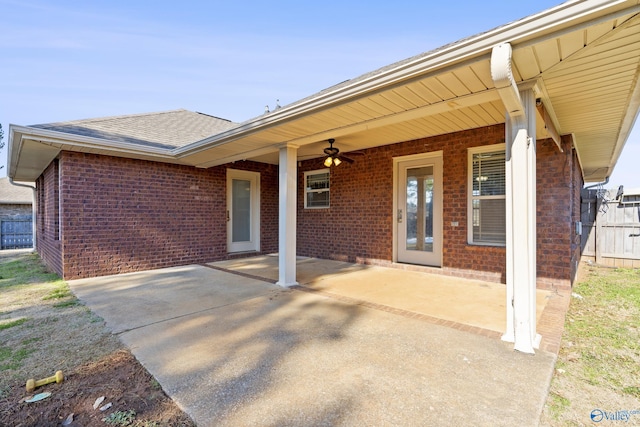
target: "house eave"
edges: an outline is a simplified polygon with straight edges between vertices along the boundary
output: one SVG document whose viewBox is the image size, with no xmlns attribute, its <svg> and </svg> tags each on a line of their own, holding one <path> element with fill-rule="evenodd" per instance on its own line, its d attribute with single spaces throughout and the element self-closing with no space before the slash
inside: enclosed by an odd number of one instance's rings
<svg viewBox="0 0 640 427">
<path fill-rule="evenodd" d="M 11 124 L 9 128 L 9 137 L 8 166 L 7 175 L 16 180 L 33 182 L 53 159 L 63 150 L 98 154 L 173 163 L 180 163 L 173 154 L 171 150 L 114 141 L 104 139 L 71 134 L 26 126 L 20 126 Z M 38 154 L 30 156 L 33 167 L 20 169 L 20 162 L 27 145 Z"/>
<path fill-rule="evenodd" d="M 402 84 L 425 75 L 435 73 L 465 62 L 472 62 L 480 57 L 490 57 L 492 48 L 498 44 L 507 42 L 516 47 L 521 43 L 533 44 L 538 39 L 553 37 L 553 34 L 564 31 L 572 25 L 570 20 L 582 18 L 590 22 L 588 15 L 604 10 L 612 10 L 604 16 L 597 17 L 599 20 L 612 19 L 632 13 L 640 13 L 640 5 L 629 7 L 622 7 L 630 1 L 596 0 L 598 1 L 569 1 L 550 9 L 478 35 L 451 44 L 384 71 L 363 79 L 354 79 L 341 84 L 335 89 L 322 92 L 309 98 L 252 119 L 233 129 L 198 141 L 176 150 L 176 155 L 185 156 L 206 149 L 231 142 L 240 137 L 292 121 L 300 116 L 310 114 L 348 101 L 354 98 L 361 97 Z"/>
<path fill-rule="evenodd" d="M 436 93 L 432 99 L 421 93 L 416 99 L 395 105 L 379 105 L 388 97 L 398 99 L 400 93 L 422 85 L 431 91 L 430 82 L 440 79 L 455 81 L 457 73 L 472 72 L 487 68 L 493 47 L 507 42 L 513 47 L 514 63 L 518 68 L 515 78 L 518 85 L 529 80 L 538 80 L 541 98 L 559 135 L 575 134 L 578 141 L 576 145 L 585 177 L 591 176 L 595 179 L 610 174 L 619 156 L 640 107 L 637 78 L 632 86 L 633 94 L 626 102 L 626 115 L 616 117 L 607 123 L 606 143 L 608 152 L 602 160 L 593 151 L 594 133 L 587 135 L 575 124 L 568 125 L 557 96 L 546 89 L 545 70 L 539 70 L 525 61 L 529 52 L 549 44 L 560 43 L 560 38 L 599 25 L 613 22 L 614 32 L 619 18 L 640 14 L 640 5 L 637 0 L 590 0 L 586 1 L 570 1 L 526 18 L 397 63 L 334 86 L 314 95 L 247 121 L 231 129 L 174 149 L 165 149 L 68 134 L 27 127 L 15 127 L 19 140 L 18 149 L 24 141 L 46 147 L 50 156 L 54 149 L 80 151 L 204 167 L 210 167 L 234 161 L 249 159 L 277 164 L 279 146 L 291 142 L 299 146 L 298 155 L 306 159 L 322 152 L 321 145 L 329 138 L 339 138 L 340 147 L 343 152 L 496 124 L 504 123 L 504 113 L 487 114 L 478 119 L 464 121 L 468 112 L 477 115 L 475 109 L 504 109 L 494 82 L 479 79 L 479 86 L 465 91 L 466 81 L 443 84 L 447 94 Z M 9 172 L 17 177 L 32 178 L 35 170 L 26 174 L 16 173 L 17 159 L 10 158 Z M 622 98 L 616 98 L 616 108 L 622 109 Z M 432 118 L 449 124 L 429 124 Z M 562 55 L 556 65 L 567 64 Z M 474 99 L 477 104 L 471 105 L 468 99 Z M 579 84 L 572 81 L 572 90 Z M 611 130 L 614 123 L 617 131 Z M 579 145 L 588 140 L 584 147 Z"/>
</svg>

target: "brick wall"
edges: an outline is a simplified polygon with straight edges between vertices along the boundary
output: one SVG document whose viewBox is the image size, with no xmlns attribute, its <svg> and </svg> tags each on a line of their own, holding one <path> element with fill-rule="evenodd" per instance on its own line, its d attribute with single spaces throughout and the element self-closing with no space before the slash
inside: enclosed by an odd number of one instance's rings
<svg viewBox="0 0 640 427">
<path fill-rule="evenodd" d="M 36 183 L 37 192 L 36 203 L 37 208 L 36 221 L 36 249 L 42 259 L 48 266 L 53 271 L 63 277 L 62 250 L 59 232 L 60 221 L 59 214 L 59 161 L 56 159 L 47 167 Z"/>
<path fill-rule="evenodd" d="M 66 279 L 112 274 L 227 259 L 226 210 L 226 165 L 205 170 L 191 167 L 80 153 L 64 152 L 60 156 L 61 209 L 62 245 L 50 249 L 55 227 L 50 218 L 52 213 L 47 202 L 43 214 L 44 222 L 39 222 L 44 232 L 38 248 L 46 262 Z M 277 251 L 277 225 L 274 232 L 272 224 L 277 222 L 277 167 L 251 162 L 239 162 L 227 167 L 261 172 L 261 231 L 261 248 L 264 253 Z M 56 192 L 51 190 L 53 177 L 46 172 L 40 180 L 45 198 L 55 198 Z M 64 268 L 54 266 L 56 256 L 64 260 Z"/>
<path fill-rule="evenodd" d="M 261 254 L 278 251 L 278 167 L 249 161 L 202 170 L 191 167 L 63 151 L 59 160 L 52 163 L 38 180 L 37 249 L 52 269 L 68 279 L 227 259 L 226 242 L 226 168 L 261 172 Z M 393 157 L 443 150 L 443 265 L 435 271 L 445 274 L 505 282 L 505 247 L 467 245 L 467 148 L 504 142 L 504 125 L 499 125 L 364 150 L 364 155 L 355 155 L 356 162 L 331 168 L 331 207 L 327 209 L 304 209 L 304 171 L 323 169 L 322 160 L 303 161 L 299 169 L 297 237 L 299 255 L 381 265 L 391 265 L 393 250 Z M 581 178 L 579 165 L 569 139 L 565 140 L 562 154 L 551 141 L 538 141 L 538 283 L 541 287 L 568 286 L 575 272 L 581 248 L 572 223 L 579 218 Z M 60 227 L 63 241 L 57 240 Z"/>
<path fill-rule="evenodd" d="M 298 234 L 298 254 L 354 262 L 382 265 L 391 265 L 393 226 L 393 157 L 443 150 L 443 257 L 442 268 L 433 270 L 441 273 L 466 277 L 505 282 L 505 248 L 471 245 L 467 244 L 467 192 L 468 148 L 484 145 L 504 143 L 504 124 L 364 150 L 364 156 L 354 156 L 356 162 L 331 168 L 331 206 L 327 209 L 304 209 L 304 172 L 323 168 L 321 160 L 304 161 L 299 169 Z M 565 143 L 565 154 L 560 153 L 551 141 L 538 141 L 538 262 L 539 286 L 567 285 L 571 277 L 572 242 L 576 241 L 572 233 L 576 202 L 579 216 L 579 190 L 571 187 L 579 184 L 579 173 L 569 141 Z"/>
<path fill-rule="evenodd" d="M 552 140 L 539 141 L 537 147 L 537 210 L 538 220 L 537 224 L 538 246 L 537 255 L 538 266 L 537 270 L 539 287 L 569 287 L 577 270 L 577 262 L 580 257 L 580 239 L 575 232 L 575 222 L 580 220 L 580 193 L 583 183 L 576 153 L 572 149 L 571 136 L 566 136 L 562 142 L 563 151 L 562 154 Z"/>
</svg>

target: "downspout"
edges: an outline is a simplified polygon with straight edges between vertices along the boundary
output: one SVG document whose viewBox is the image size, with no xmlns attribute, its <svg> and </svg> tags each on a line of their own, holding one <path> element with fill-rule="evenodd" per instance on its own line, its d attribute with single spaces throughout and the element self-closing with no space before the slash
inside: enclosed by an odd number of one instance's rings
<svg viewBox="0 0 640 427">
<path fill-rule="evenodd" d="M 601 232 L 599 232 L 598 227 L 600 225 L 599 216 L 602 203 L 607 203 L 606 192 L 602 192 L 596 189 L 595 200 L 595 217 L 594 224 L 595 234 L 594 238 L 595 248 L 595 258 L 596 264 L 599 264 L 601 260 L 601 252 L 598 245 Z M 588 190 L 599 187 L 603 187 L 608 184 L 610 178 L 608 175 L 603 182 L 596 183 L 585 187 L 584 186 L 583 190 Z M 591 206 L 589 202 L 589 208 Z M 581 196 L 582 199 L 582 193 Z"/>
<path fill-rule="evenodd" d="M 9 177 L 9 181 L 13 186 L 28 188 L 32 190 L 32 247 L 35 251 L 36 243 L 36 232 L 37 228 L 36 223 L 36 213 L 37 209 L 36 204 L 36 187 L 30 185 L 17 183 L 13 181 L 13 178 Z"/>
</svg>

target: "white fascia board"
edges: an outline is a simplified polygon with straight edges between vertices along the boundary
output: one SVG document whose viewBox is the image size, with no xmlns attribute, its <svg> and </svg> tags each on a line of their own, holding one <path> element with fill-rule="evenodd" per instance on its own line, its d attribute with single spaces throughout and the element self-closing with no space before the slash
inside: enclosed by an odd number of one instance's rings
<svg viewBox="0 0 640 427">
<path fill-rule="evenodd" d="M 231 130 L 212 136 L 177 149 L 173 152 L 179 157 L 197 152 L 216 146 L 233 142 L 234 140 L 305 115 L 346 101 L 350 99 L 390 87 L 453 66 L 459 66 L 468 61 L 476 60 L 481 56 L 488 56 L 495 45 L 509 41 L 515 49 L 519 39 L 533 44 L 532 38 L 549 38 L 551 33 L 565 32 L 572 21 L 583 19 L 590 21 L 601 18 L 605 15 L 612 19 L 616 17 L 638 12 L 640 8 L 637 1 L 623 0 L 579 0 L 564 3 L 555 7 L 495 29 L 446 46 L 394 67 L 344 85 L 332 90 L 328 90 L 305 101 L 295 103 L 249 121 Z"/>
<path fill-rule="evenodd" d="M 12 179 L 15 175 L 15 170 L 17 159 L 17 157 L 14 161 L 14 153 L 17 152 L 13 149 L 15 139 L 17 138 L 20 140 L 17 144 L 21 145 L 21 136 L 13 136 L 18 132 L 15 125 L 9 124 L 9 133 L 7 157 L 7 176 Z M 20 151 L 20 147 L 16 147 L 18 152 Z"/>
</svg>

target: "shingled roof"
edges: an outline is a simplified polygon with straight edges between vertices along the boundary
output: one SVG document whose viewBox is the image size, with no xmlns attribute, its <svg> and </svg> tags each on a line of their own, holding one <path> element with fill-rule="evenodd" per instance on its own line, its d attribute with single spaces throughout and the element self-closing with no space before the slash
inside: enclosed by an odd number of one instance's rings
<svg viewBox="0 0 640 427">
<path fill-rule="evenodd" d="M 108 140 L 170 149 L 181 147 L 238 126 L 234 122 L 205 114 L 181 109 L 168 111 L 98 118 L 43 124 L 32 125 L 31 127 Z"/>
<path fill-rule="evenodd" d="M 25 187 L 15 186 L 10 183 L 8 178 L 0 178 L 0 205 L 13 204 L 31 204 L 33 199 L 32 191 Z"/>
</svg>

